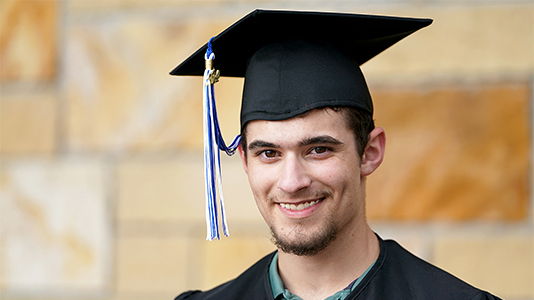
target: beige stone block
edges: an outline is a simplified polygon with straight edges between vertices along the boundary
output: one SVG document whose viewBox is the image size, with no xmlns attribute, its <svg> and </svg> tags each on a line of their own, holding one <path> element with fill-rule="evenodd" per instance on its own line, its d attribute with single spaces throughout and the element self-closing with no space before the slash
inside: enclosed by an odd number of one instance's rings
<svg viewBox="0 0 534 300">
<path fill-rule="evenodd" d="M 183 155 L 179 158 L 165 159 L 139 159 L 125 160 L 119 165 L 118 174 L 119 199 L 118 210 L 118 216 L 120 221 L 153 221 L 176 222 L 204 222 L 205 218 L 204 177 L 203 178 L 204 167 L 201 155 Z M 244 221 L 262 221 L 248 186 L 247 180 L 238 157 L 222 159 L 223 179 L 223 187 L 228 223 Z"/>
<path fill-rule="evenodd" d="M 228 221 L 231 225 L 232 222 L 251 223 L 264 223 L 263 219 L 257 208 L 255 200 L 250 188 L 246 174 L 244 171 L 241 160 L 236 153 L 235 157 L 226 157 L 222 158 L 223 170 L 223 184 L 224 198 Z"/>
<path fill-rule="evenodd" d="M 430 260 L 429 245 L 430 241 L 428 233 L 421 231 L 427 228 L 418 224 L 412 224 L 405 222 L 401 224 L 394 224 L 387 222 L 381 222 L 377 223 L 370 221 L 369 225 L 375 233 L 376 233 L 384 240 L 393 240 L 400 244 L 404 248 L 413 254 L 425 260 Z"/>
<path fill-rule="evenodd" d="M 377 125 L 385 128 L 387 137 L 385 158 L 383 164 L 368 178 L 368 215 L 373 219 L 408 220 L 525 220 L 528 210 L 529 154 L 530 149 L 529 120 L 529 86 L 519 84 L 505 84 L 420 90 L 394 90 L 374 93 Z"/>
<path fill-rule="evenodd" d="M 228 239 L 224 238 L 216 242 L 203 242 L 202 246 L 205 252 L 205 256 L 203 274 L 204 280 L 203 289 L 208 289 L 232 279 L 236 277 L 264 256 L 275 250 L 268 237 L 264 235 L 251 236 L 245 235 L 235 235 Z"/>
<path fill-rule="evenodd" d="M 204 204 L 203 200 L 204 194 L 203 164 L 200 156 L 193 156 L 179 159 L 159 160 L 148 161 L 140 160 L 125 161 L 118 165 L 118 218 L 122 221 L 200 221 L 204 220 Z"/>
<path fill-rule="evenodd" d="M 153 20 L 148 14 L 146 18 L 125 18 L 120 22 L 104 22 L 97 26 L 91 23 L 73 22 L 66 31 L 66 91 L 68 106 L 66 117 L 68 146 L 75 150 L 127 151 L 172 149 L 202 149 L 202 81 L 200 77 L 174 77 L 167 74 L 179 63 L 227 25 L 227 19 L 215 16 L 208 21 L 196 15 L 183 16 L 171 20 L 163 18 Z M 219 98 L 221 92 L 217 91 L 218 104 L 221 109 L 221 126 L 225 135 L 239 134 L 240 89 L 231 88 L 240 85 L 242 80 L 234 79 L 217 85 L 217 90 L 230 90 L 233 94 Z M 237 108 L 227 117 L 225 111 L 231 108 Z"/>
<path fill-rule="evenodd" d="M 49 81 L 56 75 L 57 45 L 58 3 L 54 0 L 41 1 L 37 0 L 2 0 L 0 4 L 0 81 L 4 82 L 21 80 L 28 81 Z"/>
<path fill-rule="evenodd" d="M 178 294 L 179 293 L 162 292 L 164 293 L 159 292 L 143 293 L 142 294 L 134 292 L 118 292 L 120 293 L 116 293 L 111 297 L 102 299 L 104 300 L 143 300 L 166 299 L 174 299 Z M 52 299 L 50 300 L 54 300 L 56 299 Z"/>
<path fill-rule="evenodd" d="M 45 296 L 67 290 L 83 290 L 89 295 L 101 293 L 107 288 L 110 271 L 110 260 L 111 234 L 108 216 L 103 166 L 95 161 L 73 160 L 45 161 L 40 160 L 3 162 L 0 174 L 0 245 L 1 287 L 6 294 L 17 296 L 31 294 L 39 294 Z"/>
<path fill-rule="evenodd" d="M 464 238 L 441 238 L 435 243 L 434 257 L 434 263 L 471 284 L 495 294 L 504 299 L 532 299 L 534 295 L 534 250 L 532 237 L 512 237 Z"/>
<path fill-rule="evenodd" d="M 187 241 L 181 238 L 167 237 L 138 237 L 136 238 L 119 238 L 117 245 L 117 290 L 119 294 L 130 295 L 156 294 L 163 297 L 160 299 L 172 299 L 181 291 L 185 290 L 188 282 L 189 270 L 189 255 L 191 255 Z"/>
<path fill-rule="evenodd" d="M 189 7 L 191 7 L 193 3 L 195 6 L 204 5 L 213 5 L 225 2 L 225 0 L 153 0 L 149 1 L 143 0 L 110 0 L 104 1 L 82 0 L 67 0 L 66 2 L 68 10 L 75 13 L 99 12 L 122 11 L 136 9 L 167 9 Z"/>
<path fill-rule="evenodd" d="M 2 96 L 0 103 L 0 153 L 5 155 L 44 154 L 51 155 L 56 149 L 56 119 L 57 115 L 56 110 L 56 101 L 52 95 L 18 95 L 16 96 Z"/>
<path fill-rule="evenodd" d="M 504 2 L 497 4 L 461 4 L 457 2 L 452 4 L 418 7 L 413 6 L 390 8 L 371 9 L 366 12 L 429 18 L 434 20 L 433 24 L 419 31 L 403 40 L 364 65 L 363 69 L 371 84 L 380 83 L 380 79 L 404 80 L 411 78 L 466 78 L 498 78 L 515 74 L 528 78 L 534 69 L 534 3 L 528 1 L 511 4 Z"/>
</svg>

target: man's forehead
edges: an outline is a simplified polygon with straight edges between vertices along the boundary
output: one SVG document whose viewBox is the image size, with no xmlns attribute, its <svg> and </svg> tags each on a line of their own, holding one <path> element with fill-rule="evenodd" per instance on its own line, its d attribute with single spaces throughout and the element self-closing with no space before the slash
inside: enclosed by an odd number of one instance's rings
<svg viewBox="0 0 534 300">
<path fill-rule="evenodd" d="M 339 120 L 343 119 L 342 108 L 324 107 L 320 107 L 318 108 L 310 109 L 293 117 L 285 119 L 279 120 L 271 120 L 259 119 L 250 121 L 246 124 L 245 128 L 252 124 L 263 124 L 261 125 L 252 125 L 255 126 L 278 126 L 282 127 L 285 126 L 289 126 L 293 123 L 306 123 L 308 119 L 320 118 L 321 115 L 328 118 L 328 119 Z"/>
<path fill-rule="evenodd" d="M 264 120 L 255 120 L 248 122 L 243 133 L 248 141 L 251 142 L 255 139 L 264 140 L 266 141 L 275 139 L 293 139 L 293 142 L 298 142 L 296 139 L 302 140 L 312 138 L 316 136 L 327 135 L 334 136 L 349 130 L 343 114 L 341 110 L 335 110 L 328 107 L 316 109 L 311 110 L 289 119 L 276 121 Z"/>
</svg>

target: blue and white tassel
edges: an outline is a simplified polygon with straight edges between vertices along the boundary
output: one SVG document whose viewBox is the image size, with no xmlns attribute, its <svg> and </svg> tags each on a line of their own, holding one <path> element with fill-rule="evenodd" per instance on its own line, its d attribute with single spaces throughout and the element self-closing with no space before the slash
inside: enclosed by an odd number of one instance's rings
<svg viewBox="0 0 534 300">
<path fill-rule="evenodd" d="M 224 200 L 222 186 L 222 178 L 220 162 L 220 150 L 224 151 L 230 156 L 234 154 L 238 147 L 240 142 L 240 135 L 236 136 L 230 145 L 227 147 L 224 141 L 219 127 L 216 109 L 214 86 L 220 75 L 219 71 L 213 69 L 213 62 L 215 56 L 212 50 L 212 42 L 213 38 L 211 38 L 205 55 L 206 65 L 203 81 L 203 112 L 204 134 L 204 158 L 205 172 L 206 206 L 207 240 L 219 239 L 219 221 L 217 205 L 217 190 L 216 185 L 218 184 L 221 214 L 223 231 L 226 236 L 229 236 L 224 205 Z"/>
</svg>

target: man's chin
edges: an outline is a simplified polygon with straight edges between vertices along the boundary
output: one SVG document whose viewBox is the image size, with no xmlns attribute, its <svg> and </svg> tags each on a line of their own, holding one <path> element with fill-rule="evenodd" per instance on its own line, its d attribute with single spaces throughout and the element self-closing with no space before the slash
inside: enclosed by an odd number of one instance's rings
<svg viewBox="0 0 534 300">
<path fill-rule="evenodd" d="M 321 232 L 313 236 L 298 236 L 291 239 L 279 236 L 273 228 L 271 228 L 271 240 L 276 247 L 282 252 L 299 256 L 312 256 L 317 254 L 324 250 L 334 241 L 337 236 L 337 228 L 334 226 L 328 226 Z"/>
</svg>

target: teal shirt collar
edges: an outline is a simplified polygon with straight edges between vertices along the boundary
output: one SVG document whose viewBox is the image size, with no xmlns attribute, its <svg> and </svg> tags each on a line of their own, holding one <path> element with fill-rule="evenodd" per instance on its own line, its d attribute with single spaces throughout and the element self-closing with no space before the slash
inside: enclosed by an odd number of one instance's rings
<svg viewBox="0 0 534 300">
<path fill-rule="evenodd" d="M 278 260 L 278 251 L 273 257 L 269 267 L 269 277 L 272 291 L 274 299 L 293 300 L 303 300 L 296 295 L 292 294 L 289 290 L 285 289 L 282 281 L 279 275 L 277 264 Z M 343 290 L 339 291 L 333 295 L 326 298 L 325 300 L 342 300 L 346 298 L 358 285 L 363 279 L 369 271 L 374 265 L 376 260 L 359 278 L 355 280 L 351 287 Z M 280 298 L 276 298 L 280 296 L 280 295 L 284 295 Z"/>
</svg>

